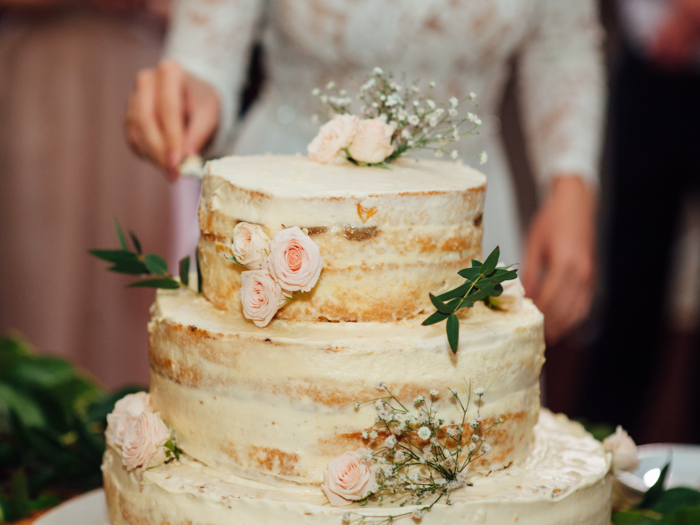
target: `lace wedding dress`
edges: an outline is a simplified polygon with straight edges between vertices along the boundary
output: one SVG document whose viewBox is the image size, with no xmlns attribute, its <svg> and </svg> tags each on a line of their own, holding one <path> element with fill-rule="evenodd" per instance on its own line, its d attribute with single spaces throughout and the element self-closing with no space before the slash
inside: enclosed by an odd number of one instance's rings
<svg viewBox="0 0 700 525">
<path fill-rule="evenodd" d="M 441 102 L 454 95 L 461 99 L 471 92 L 478 94 L 477 112 L 484 122 L 479 137 L 466 137 L 458 144 L 467 163 L 478 164 L 476 155 L 485 149 L 490 161 L 480 168 L 488 177 L 484 247 L 485 254 L 499 243 L 505 261 L 521 261 L 515 196 L 500 136 L 500 121 L 496 116 L 512 57 L 519 56 L 519 89 L 528 148 L 540 187 L 556 174 L 577 174 L 596 183 L 603 108 L 603 70 L 600 49 L 602 35 L 595 0 L 267 0 L 179 0 L 174 7 L 166 54 L 191 72 L 215 85 L 222 98 L 223 112 L 212 155 L 306 152 L 306 146 L 319 128 L 310 122 L 318 103 L 310 92 L 332 80 L 352 93 L 373 66 L 422 80 L 426 90 L 430 80 L 437 82 L 430 97 Z M 244 81 L 251 44 L 259 37 L 263 38 L 268 79 L 264 92 L 243 123 L 235 123 L 238 95 Z"/>
</svg>

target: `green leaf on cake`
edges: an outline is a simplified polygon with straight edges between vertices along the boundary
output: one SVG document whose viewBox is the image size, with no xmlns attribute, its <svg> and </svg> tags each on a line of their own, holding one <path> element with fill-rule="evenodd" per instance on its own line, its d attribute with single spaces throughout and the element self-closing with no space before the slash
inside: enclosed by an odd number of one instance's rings
<svg viewBox="0 0 700 525">
<path fill-rule="evenodd" d="M 663 468 L 657 480 L 647 491 L 643 500 L 640 504 L 640 508 L 649 508 L 656 504 L 660 499 L 664 491 L 664 484 L 670 468 L 670 463 L 667 463 Z"/>
<path fill-rule="evenodd" d="M 141 255 L 142 253 L 141 243 L 136 235 L 133 231 L 129 231 L 129 234 L 135 249 L 138 255 Z"/>
<path fill-rule="evenodd" d="M 446 326 L 448 341 L 451 349 L 453 353 L 456 353 L 457 351 L 459 339 L 459 319 L 454 313 L 449 315 Z"/>
<path fill-rule="evenodd" d="M 112 272 L 133 275 L 148 275 L 148 270 L 143 262 L 138 260 L 131 262 L 118 263 L 107 269 Z"/>
<path fill-rule="evenodd" d="M 190 257 L 188 256 L 179 261 L 179 274 L 180 280 L 185 286 L 189 286 L 189 279 Z"/>
<path fill-rule="evenodd" d="M 138 256 L 134 253 L 123 250 L 89 250 L 89 253 L 102 260 L 113 263 L 123 263 L 138 262 Z"/>
<path fill-rule="evenodd" d="M 147 254 L 144 259 L 145 265 L 148 270 L 151 274 L 158 275 L 165 275 L 168 273 L 168 269 L 167 262 L 161 257 L 155 254 Z"/>
<path fill-rule="evenodd" d="M 126 238 L 119 222 L 116 217 L 114 219 L 113 217 L 114 227 L 121 247 L 123 251 L 128 251 L 128 247 L 127 243 Z"/>
<path fill-rule="evenodd" d="M 437 310 L 422 322 L 424 326 L 435 324 L 443 321 L 447 321 L 446 329 L 449 343 L 453 352 L 457 351 L 459 335 L 459 321 L 455 313 L 460 309 L 473 307 L 476 302 L 482 301 L 490 305 L 490 297 L 499 297 L 503 292 L 502 282 L 517 278 L 517 272 L 509 267 L 498 267 L 498 260 L 501 250 L 497 246 L 483 263 L 472 259 L 472 267 L 460 270 L 457 274 L 465 279 L 464 283 L 451 290 L 442 293 L 438 295 L 429 294 L 430 301 Z"/>
<path fill-rule="evenodd" d="M 148 279 L 131 283 L 127 287 L 131 288 L 144 287 L 148 288 L 165 289 L 178 289 L 180 286 L 178 282 L 170 278 L 158 278 L 154 279 Z"/>
</svg>

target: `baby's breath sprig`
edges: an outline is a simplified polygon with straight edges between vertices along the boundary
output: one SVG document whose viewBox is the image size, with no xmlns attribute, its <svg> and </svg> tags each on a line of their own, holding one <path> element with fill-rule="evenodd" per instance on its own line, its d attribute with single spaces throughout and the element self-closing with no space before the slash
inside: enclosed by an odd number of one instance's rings
<svg viewBox="0 0 700 525">
<path fill-rule="evenodd" d="M 453 159 L 460 158 L 460 151 L 450 146 L 465 136 L 477 134 L 482 121 L 474 111 L 467 111 L 460 116 L 461 106 L 468 101 L 475 109 L 478 105 L 476 95 L 472 92 L 462 100 L 452 96 L 447 103 L 437 102 L 429 97 L 429 91 L 436 87 L 435 82 L 430 82 L 427 96 L 417 81 L 409 84 L 404 75 L 400 82 L 396 81 L 392 72 L 385 72 L 377 66 L 366 78 L 356 98 L 362 104 L 360 117 L 364 119 L 381 119 L 394 129 L 390 140 L 394 150 L 381 162 L 369 163 L 353 159 L 347 147 L 342 150 L 347 159 L 359 165 L 382 167 L 413 149 L 426 149 L 434 152 L 435 157 L 449 156 Z M 344 89 L 340 89 L 331 80 L 324 89 L 316 88 L 311 92 L 318 99 L 320 106 L 318 114 L 314 116 L 314 122 L 326 122 L 338 115 L 350 114 L 353 100 Z M 484 151 L 477 158 L 482 165 L 486 162 L 488 155 Z M 460 128 L 465 124 L 468 129 Z"/>
<path fill-rule="evenodd" d="M 376 470 L 376 485 L 371 494 L 357 502 L 362 506 L 372 500 L 391 503 L 401 508 L 408 505 L 419 508 L 386 516 L 367 515 L 357 512 L 345 512 L 342 520 L 344 524 L 370 523 L 374 525 L 387 525 L 400 518 L 409 517 L 419 519 L 441 500 L 452 505 L 451 495 L 452 491 L 472 485 L 468 478 L 468 466 L 474 461 L 482 457 L 491 450 L 485 436 L 492 428 L 504 422 L 503 418 L 493 419 L 490 424 L 486 424 L 480 410 L 484 393 L 483 387 L 474 389 L 465 381 L 467 388 L 467 398 L 465 403 L 456 390 L 449 389 L 450 395 L 462 414 L 461 421 L 447 423 L 438 413 L 437 402 L 441 394 L 436 390 L 431 390 L 428 395 L 420 395 L 414 399 L 412 409 L 407 408 L 389 389 L 383 381 L 376 386 L 387 395 L 363 403 L 355 402 L 355 408 L 367 403 L 373 403 L 377 412 L 375 424 L 363 432 L 363 438 L 375 448 L 369 448 L 362 457 L 362 461 L 370 461 Z M 467 421 L 467 414 L 473 392 L 477 397 L 477 413 L 473 421 Z"/>
<path fill-rule="evenodd" d="M 125 235 L 118 220 L 114 218 L 114 225 L 121 249 L 103 249 L 89 250 L 90 254 L 113 265 L 108 270 L 113 272 L 138 276 L 151 277 L 147 279 L 142 279 L 131 283 L 126 287 L 142 287 L 162 289 L 168 289 L 189 288 L 190 256 L 183 258 L 179 263 L 179 280 L 169 273 L 166 261 L 157 254 L 143 254 L 141 244 L 135 233 L 129 230 L 129 234 L 134 250 L 129 249 Z M 197 254 L 198 291 L 201 293 L 202 280 L 198 262 L 198 251 Z"/>
<path fill-rule="evenodd" d="M 486 305 L 490 306 L 490 297 L 499 297 L 503 292 L 502 282 L 517 279 L 517 271 L 507 267 L 497 267 L 501 249 L 497 246 L 483 263 L 476 260 L 472 260 L 472 266 L 459 271 L 458 274 L 465 279 L 464 283 L 456 288 L 436 296 L 430 293 L 430 300 L 436 308 L 436 312 L 429 316 L 422 324 L 426 326 L 445 321 L 448 340 L 451 350 L 456 354 L 459 340 L 459 320 L 456 314 L 459 309 L 471 307 L 478 301 L 484 301 Z"/>
</svg>

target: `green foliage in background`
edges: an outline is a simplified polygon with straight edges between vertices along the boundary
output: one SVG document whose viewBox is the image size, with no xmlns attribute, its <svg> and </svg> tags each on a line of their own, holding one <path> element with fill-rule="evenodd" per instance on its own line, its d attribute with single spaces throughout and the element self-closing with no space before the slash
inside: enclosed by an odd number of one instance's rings
<svg viewBox="0 0 700 525">
<path fill-rule="evenodd" d="M 700 492 L 694 489 L 683 487 L 665 489 L 664 484 L 671 464 L 667 464 L 662 470 L 661 474 L 655 484 L 649 488 L 641 502 L 632 508 L 618 511 L 612 514 L 612 521 L 614 525 L 700 525 Z"/>
<path fill-rule="evenodd" d="M 100 465 L 105 446 L 103 434 L 106 424 L 106 415 L 111 412 L 116 401 L 128 393 L 141 389 L 131 387 L 109 395 L 66 360 L 60 358 L 33 354 L 27 344 L 15 338 L 0 337 L 0 523 L 20 519 L 33 511 L 55 505 L 63 498 L 101 485 Z"/>
</svg>

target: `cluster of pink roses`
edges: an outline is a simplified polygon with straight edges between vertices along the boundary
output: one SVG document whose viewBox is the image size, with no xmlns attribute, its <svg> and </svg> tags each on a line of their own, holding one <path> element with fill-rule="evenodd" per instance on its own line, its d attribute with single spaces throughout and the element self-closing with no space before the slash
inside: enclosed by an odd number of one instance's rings
<svg viewBox="0 0 700 525">
<path fill-rule="evenodd" d="M 152 411 L 150 395 L 144 392 L 134 394 L 129 394 L 116 403 L 114 410 L 107 417 L 108 426 L 105 435 L 109 445 L 121 452 L 123 465 L 129 470 L 133 470 L 139 467 L 144 470 L 157 466 L 165 462 L 167 455 L 165 445 L 171 438 L 171 432 L 158 415 Z"/>
<path fill-rule="evenodd" d="M 337 158 L 342 156 L 346 150 L 349 157 L 356 161 L 371 164 L 381 163 L 394 152 L 392 137 L 395 131 L 395 127 L 387 124 L 386 120 L 380 118 L 362 119 L 350 114 L 340 114 L 321 126 L 318 134 L 307 147 L 309 158 L 315 162 L 324 163 L 331 163 Z"/>
<path fill-rule="evenodd" d="M 293 292 L 308 292 L 317 284 L 324 263 L 318 245 L 297 226 L 280 230 L 271 241 L 260 226 L 242 222 L 234 228 L 231 249 L 236 262 L 246 267 L 248 271 L 242 272 L 240 294 L 244 316 L 253 321 L 256 326 L 263 327 L 269 323 L 276 313 L 292 296 Z"/>
</svg>

